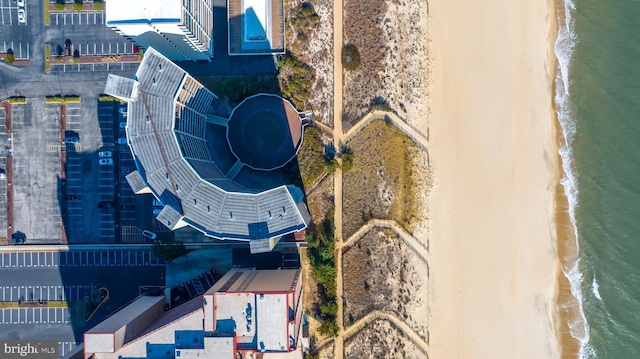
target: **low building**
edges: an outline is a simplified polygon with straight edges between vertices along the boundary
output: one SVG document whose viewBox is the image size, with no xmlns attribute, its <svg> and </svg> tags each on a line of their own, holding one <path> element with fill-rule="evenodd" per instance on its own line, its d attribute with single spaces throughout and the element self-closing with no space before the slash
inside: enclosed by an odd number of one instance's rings
<svg viewBox="0 0 640 359">
<path fill-rule="evenodd" d="M 106 25 L 121 35 L 143 48 L 153 47 L 168 58 L 175 61 L 190 60 L 209 60 L 213 55 L 213 0 L 109 0 L 106 4 Z"/>
<path fill-rule="evenodd" d="M 140 359 L 201 358 L 234 359 L 262 358 L 266 359 L 289 358 L 303 358 L 299 340 L 302 318 L 302 293 L 301 272 L 297 269 L 261 270 L 233 268 L 203 295 L 166 312 L 161 309 L 165 297 L 141 297 L 84 334 L 84 359 Z"/>
</svg>

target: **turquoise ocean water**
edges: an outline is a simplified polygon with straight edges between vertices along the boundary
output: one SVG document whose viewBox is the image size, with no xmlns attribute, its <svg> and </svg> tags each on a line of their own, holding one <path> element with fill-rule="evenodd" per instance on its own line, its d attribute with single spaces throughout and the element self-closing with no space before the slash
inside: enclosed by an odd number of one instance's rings
<svg viewBox="0 0 640 359">
<path fill-rule="evenodd" d="M 566 0 L 560 23 L 567 22 L 559 30 L 556 51 L 561 69 L 557 81 L 556 103 L 567 146 L 561 150 L 566 175 L 563 182 L 576 228 L 579 258 L 573 267 L 564 270 L 572 285 L 572 292 L 580 304 L 582 317 L 570 326 L 574 329 L 573 333 L 581 342 L 581 358 L 620 359 L 640 358 L 640 0 Z"/>
</svg>

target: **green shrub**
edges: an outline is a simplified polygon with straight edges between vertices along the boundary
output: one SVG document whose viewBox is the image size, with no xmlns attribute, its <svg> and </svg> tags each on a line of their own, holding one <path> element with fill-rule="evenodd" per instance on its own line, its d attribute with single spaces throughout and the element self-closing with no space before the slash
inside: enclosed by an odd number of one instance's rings
<svg viewBox="0 0 640 359">
<path fill-rule="evenodd" d="M 333 337 L 337 337 L 339 332 L 339 328 L 335 322 L 335 320 L 327 320 L 322 323 L 318 329 L 319 334 L 327 335 Z"/>
<path fill-rule="evenodd" d="M 100 102 L 115 101 L 119 101 L 119 100 L 112 96 L 104 94 L 100 94 L 102 95 L 99 95 L 98 99 Z"/>
<path fill-rule="evenodd" d="M 77 2 L 73 4 L 73 6 L 74 10 L 79 11 L 81 11 L 83 8 L 83 4 L 81 3 L 77 3 Z"/>
<path fill-rule="evenodd" d="M 65 4 L 56 2 L 54 5 L 54 7 L 55 9 L 60 11 L 65 10 Z"/>
<path fill-rule="evenodd" d="M 105 8 L 104 3 L 102 1 L 98 1 L 94 0 L 94 9 L 97 10 L 104 10 Z"/>
<path fill-rule="evenodd" d="M 7 101 L 11 104 L 23 104 L 27 102 L 26 99 L 26 97 L 20 96 L 13 96 L 15 97 L 10 97 Z"/>
<path fill-rule="evenodd" d="M 62 97 L 58 96 L 48 96 L 45 98 L 45 102 L 48 103 L 59 103 L 63 102 L 63 101 Z"/>
<path fill-rule="evenodd" d="M 315 71 L 307 64 L 301 61 L 289 52 L 278 59 L 278 66 L 280 77 L 280 84 L 282 96 L 291 101 L 294 106 L 298 109 L 304 109 L 307 99 L 310 95 L 312 90 L 312 86 L 315 81 Z"/>
<path fill-rule="evenodd" d="M 8 52 L 6 56 L 6 62 L 9 64 L 13 64 L 15 60 L 14 54 L 12 52 Z"/>
<path fill-rule="evenodd" d="M 306 29 L 313 28 L 319 23 L 320 19 L 319 15 L 315 11 L 313 5 L 309 2 L 303 2 L 295 9 L 291 16 L 292 20 L 291 21 L 292 25 L 300 30 L 304 30 Z"/>
<path fill-rule="evenodd" d="M 64 98 L 64 102 L 67 103 L 79 103 L 81 102 L 81 98 L 78 96 L 65 96 Z"/>
<path fill-rule="evenodd" d="M 345 70 L 350 71 L 355 70 L 359 68 L 361 64 L 359 52 L 358 48 L 353 44 L 345 44 L 342 49 L 342 64 Z"/>
</svg>

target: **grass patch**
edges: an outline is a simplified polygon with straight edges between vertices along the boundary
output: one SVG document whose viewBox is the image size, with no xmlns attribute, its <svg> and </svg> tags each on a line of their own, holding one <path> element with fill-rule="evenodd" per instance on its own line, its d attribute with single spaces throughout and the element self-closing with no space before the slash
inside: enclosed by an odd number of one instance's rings
<svg viewBox="0 0 640 359">
<path fill-rule="evenodd" d="M 321 139 L 321 135 L 319 130 L 308 125 L 304 130 L 304 141 L 297 156 L 303 183 L 305 189 L 309 188 L 322 176 L 325 171 L 325 164 L 323 152 L 324 145 Z"/>
<path fill-rule="evenodd" d="M 47 96 L 45 99 L 45 103 L 61 103 L 64 101 L 62 97 L 58 96 Z"/>
<path fill-rule="evenodd" d="M 20 96 L 12 96 L 14 97 L 10 97 L 7 101 L 11 104 L 25 104 L 27 101 L 26 97 Z"/>
<path fill-rule="evenodd" d="M 50 46 L 49 44 L 45 44 L 45 72 L 49 73 L 50 71 Z"/>
<path fill-rule="evenodd" d="M 226 97 L 231 105 L 235 106 L 247 97 L 260 93 L 265 93 L 280 94 L 279 87 L 277 78 L 272 75 L 258 75 L 256 76 L 220 77 L 200 77 L 195 79 L 216 94 Z"/>
<path fill-rule="evenodd" d="M 348 143 L 353 154 L 351 170 L 343 174 L 344 188 L 344 230 L 343 237 L 348 238 L 360 227 L 372 219 L 393 219 L 410 232 L 421 219 L 421 206 L 418 185 L 428 185 L 416 182 L 416 176 L 425 170 L 416 166 L 417 160 L 425 154 L 415 143 L 389 122 L 378 120 L 371 123 L 353 139 Z"/>
<path fill-rule="evenodd" d="M 115 101 L 119 101 L 118 99 L 112 96 L 104 94 L 102 94 L 98 96 L 98 101 L 103 102 Z"/>
<path fill-rule="evenodd" d="M 81 102 L 81 98 L 78 96 L 64 96 L 63 101 L 66 103 L 79 103 Z"/>
<path fill-rule="evenodd" d="M 44 21 L 45 25 L 49 25 L 50 23 L 49 8 L 49 4 L 48 0 L 44 0 Z"/>
<path fill-rule="evenodd" d="M 312 90 L 312 86 L 315 81 L 315 70 L 289 52 L 282 56 L 278 61 L 279 76 L 281 92 L 283 97 L 291 101 L 294 106 L 300 110 L 305 108 L 307 98 L 311 95 Z"/>
</svg>

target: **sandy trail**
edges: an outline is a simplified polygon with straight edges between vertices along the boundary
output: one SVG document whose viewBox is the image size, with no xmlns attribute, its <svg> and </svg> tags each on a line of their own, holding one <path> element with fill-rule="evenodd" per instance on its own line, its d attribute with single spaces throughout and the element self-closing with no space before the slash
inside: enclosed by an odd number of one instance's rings
<svg viewBox="0 0 640 359">
<path fill-rule="evenodd" d="M 431 0 L 429 4 L 430 18 L 431 90 L 429 127 L 431 164 L 434 172 L 434 187 L 430 200 L 430 304 L 432 315 L 430 322 L 430 358 L 554 358 L 559 356 L 553 321 L 556 268 L 553 186 L 557 180 L 551 91 L 549 22 L 553 17 L 553 4 L 538 0 L 498 1 Z M 418 123 L 417 127 L 425 132 L 426 123 Z"/>
</svg>

